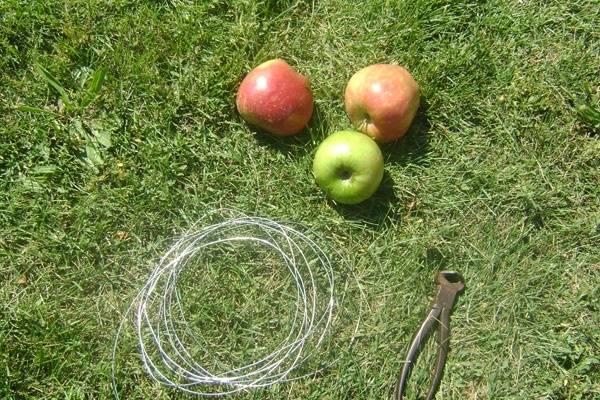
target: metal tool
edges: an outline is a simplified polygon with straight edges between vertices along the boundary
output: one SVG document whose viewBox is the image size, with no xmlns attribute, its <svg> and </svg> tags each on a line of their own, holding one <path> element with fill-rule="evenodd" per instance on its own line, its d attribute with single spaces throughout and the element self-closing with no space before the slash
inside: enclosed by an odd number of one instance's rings
<svg viewBox="0 0 600 400">
<path fill-rule="evenodd" d="M 452 308 L 456 297 L 465 287 L 464 281 L 460 273 L 453 271 L 441 271 L 436 276 L 435 280 L 438 286 L 438 290 L 431 310 L 423 322 L 420 328 L 414 338 L 409 348 L 405 364 L 399 377 L 395 393 L 395 400 L 402 400 L 406 385 L 411 369 L 417 358 L 422 346 L 426 341 L 436 322 L 438 322 L 438 336 L 439 346 L 437 363 L 433 375 L 432 382 L 426 400 L 432 400 L 437 392 L 442 376 L 449 348 L 449 332 L 450 312 Z"/>
</svg>

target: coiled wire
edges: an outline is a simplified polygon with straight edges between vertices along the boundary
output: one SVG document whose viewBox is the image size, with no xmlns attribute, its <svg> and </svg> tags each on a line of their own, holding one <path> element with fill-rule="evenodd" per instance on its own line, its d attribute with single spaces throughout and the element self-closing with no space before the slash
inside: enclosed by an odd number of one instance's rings
<svg viewBox="0 0 600 400">
<path fill-rule="evenodd" d="M 118 344 L 129 315 L 133 314 L 133 324 L 136 342 L 144 369 L 152 379 L 165 385 L 193 395 L 210 396 L 222 396 L 245 390 L 265 387 L 288 380 L 294 380 L 313 374 L 318 371 L 305 372 L 299 376 L 290 377 L 290 373 L 315 355 L 325 339 L 333 317 L 335 302 L 335 283 L 332 264 L 326 254 L 312 239 L 295 229 L 265 218 L 238 216 L 185 235 L 162 257 L 132 303 L 119 327 L 113 347 L 112 380 L 115 398 L 119 399 L 116 378 L 116 356 Z M 189 343 L 200 343 L 187 322 L 182 304 L 182 293 L 177 287 L 180 274 L 189 267 L 190 261 L 217 246 L 235 246 L 240 244 L 263 247 L 277 255 L 289 273 L 296 289 L 295 304 L 288 333 L 278 346 L 267 354 L 255 360 L 251 360 L 240 366 L 229 367 L 213 372 L 194 359 L 189 348 Z"/>
</svg>

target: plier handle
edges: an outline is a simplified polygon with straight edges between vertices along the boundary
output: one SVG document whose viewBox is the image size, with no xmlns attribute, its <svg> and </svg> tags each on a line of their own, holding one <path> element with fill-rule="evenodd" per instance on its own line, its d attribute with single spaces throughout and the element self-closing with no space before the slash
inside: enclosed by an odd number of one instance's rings
<svg viewBox="0 0 600 400">
<path fill-rule="evenodd" d="M 436 282 L 438 286 L 438 290 L 432 308 L 417 332 L 409 348 L 404 366 L 399 376 L 395 392 L 395 400 L 401 400 L 403 397 L 407 381 L 413 365 L 416 361 L 422 347 L 426 341 L 433 328 L 437 322 L 438 328 L 438 339 L 439 345 L 437 363 L 434 371 L 431 385 L 427 395 L 426 400 L 432 400 L 437 392 L 441 381 L 446 360 L 449 348 L 449 333 L 450 313 L 457 295 L 465 288 L 464 280 L 460 273 L 453 271 L 441 271 L 436 276 Z"/>
</svg>

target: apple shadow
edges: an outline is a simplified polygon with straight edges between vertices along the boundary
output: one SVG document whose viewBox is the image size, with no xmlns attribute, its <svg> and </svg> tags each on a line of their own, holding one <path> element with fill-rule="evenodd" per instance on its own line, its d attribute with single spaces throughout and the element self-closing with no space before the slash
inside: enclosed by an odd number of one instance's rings
<svg viewBox="0 0 600 400">
<path fill-rule="evenodd" d="M 329 123 L 324 113 L 319 105 L 315 104 L 311 118 L 306 126 L 302 131 L 295 135 L 283 137 L 277 136 L 255 126 L 248 125 L 249 128 L 259 145 L 273 148 L 285 154 L 294 156 L 305 155 L 307 151 L 307 147 L 315 147 L 326 135 L 329 130 Z"/>
<path fill-rule="evenodd" d="M 428 102 L 423 98 L 419 109 L 411 127 L 403 139 L 387 144 L 380 145 L 386 164 L 421 164 L 426 162 L 426 158 L 429 151 L 429 136 L 431 128 L 427 115 L 429 107 Z M 362 203 L 355 205 L 344 205 L 336 203 L 334 207 L 339 214 L 346 218 L 359 220 L 379 226 L 389 223 L 391 213 L 395 213 L 400 199 L 395 195 L 393 179 L 386 168 L 379 190 L 371 198 Z"/>
<path fill-rule="evenodd" d="M 387 218 L 398 199 L 394 191 L 394 183 L 390 174 L 384 170 L 384 175 L 380 186 L 373 196 L 361 203 L 353 205 L 348 205 L 332 202 L 334 209 L 342 216 L 347 219 L 356 220 L 380 226 L 386 224 Z"/>
<path fill-rule="evenodd" d="M 414 120 L 407 134 L 400 140 L 387 144 L 380 145 L 387 163 L 402 164 L 419 164 L 424 163 L 429 150 L 429 140 L 431 125 L 428 119 L 428 115 L 429 105 L 426 98 L 422 98 L 421 103 Z"/>
</svg>

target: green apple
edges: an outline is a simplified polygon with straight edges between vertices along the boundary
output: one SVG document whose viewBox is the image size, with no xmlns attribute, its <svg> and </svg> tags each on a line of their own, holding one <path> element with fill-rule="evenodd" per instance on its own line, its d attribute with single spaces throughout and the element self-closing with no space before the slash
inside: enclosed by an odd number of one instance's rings
<svg viewBox="0 0 600 400">
<path fill-rule="evenodd" d="M 375 141 L 366 135 L 359 132 L 347 130 L 333 133 L 320 144 L 316 152 L 313 162 L 313 173 L 317 183 L 327 194 L 331 198 L 337 202 L 345 204 L 357 204 L 371 197 L 380 185 L 383 175 L 383 156 L 380 149 Z"/>
</svg>

